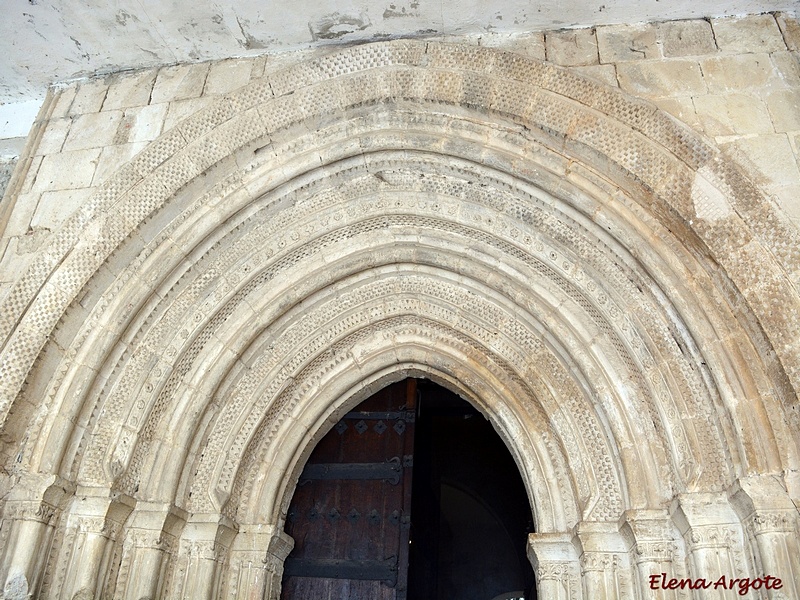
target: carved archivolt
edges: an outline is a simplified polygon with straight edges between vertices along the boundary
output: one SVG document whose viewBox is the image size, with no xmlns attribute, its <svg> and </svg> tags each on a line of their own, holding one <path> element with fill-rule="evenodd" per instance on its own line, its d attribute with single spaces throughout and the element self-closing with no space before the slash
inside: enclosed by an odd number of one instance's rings
<svg viewBox="0 0 800 600">
<path fill-rule="evenodd" d="M 431 377 L 472 400 L 494 423 L 520 466 L 541 532 L 566 532 L 582 521 L 618 522 L 626 510 L 665 509 L 678 493 L 723 493 L 744 473 L 779 473 L 796 467 L 798 415 L 790 410 L 800 378 L 799 302 L 795 290 L 800 244 L 753 185 L 721 158 L 715 148 L 653 107 L 548 65 L 484 48 L 405 41 L 349 48 L 257 80 L 165 133 L 121 170 L 67 223 L 3 301 L 0 404 L 15 468 L 199 515 L 220 515 L 232 524 L 280 523 L 304 457 L 340 414 L 378 386 L 410 374 Z M 159 548 L 203 547 L 211 562 L 226 563 L 229 544 L 212 535 Z M 542 579 L 578 567 L 541 563 Z M 638 553 L 661 557 L 653 543 L 639 543 Z"/>
</svg>

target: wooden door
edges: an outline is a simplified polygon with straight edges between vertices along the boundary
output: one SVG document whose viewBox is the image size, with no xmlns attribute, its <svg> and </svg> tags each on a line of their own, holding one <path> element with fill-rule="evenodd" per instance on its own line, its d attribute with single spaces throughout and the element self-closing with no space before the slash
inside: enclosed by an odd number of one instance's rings
<svg viewBox="0 0 800 600">
<path fill-rule="evenodd" d="M 410 379 L 384 388 L 345 416 L 319 443 L 310 457 L 297 486 L 287 517 L 286 532 L 295 539 L 295 548 L 286 561 L 282 586 L 282 600 L 405 600 L 407 586 L 414 429 L 416 398 L 416 381 Z"/>
</svg>

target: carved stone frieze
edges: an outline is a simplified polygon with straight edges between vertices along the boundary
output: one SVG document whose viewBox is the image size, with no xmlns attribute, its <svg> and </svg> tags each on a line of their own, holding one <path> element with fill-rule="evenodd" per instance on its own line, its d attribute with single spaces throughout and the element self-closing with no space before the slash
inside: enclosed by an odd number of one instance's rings
<svg viewBox="0 0 800 600">
<path fill-rule="evenodd" d="M 796 513 L 781 512 L 774 512 L 754 514 L 750 517 L 747 524 L 756 536 L 765 533 L 796 533 L 798 529 L 798 517 Z"/>
<path fill-rule="evenodd" d="M 10 501 L 6 503 L 3 512 L 3 519 L 12 519 L 36 521 L 45 524 L 52 524 L 57 518 L 59 514 L 59 509 L 47 503 L 43 502 Z"/>
<path fill-rule="evenodd" d="M 206 540 L 188 540 L 181 543 L 181 552 L 186 555 L 193 558 L 200 558 L 206 560 L 219 560 L 219 556 L 221 548 L 214 541 Z"/>
<path fill-rule="evenodd" d="M 539 591 L 552 592 L 551 597 L 561 600 L 578 600 L 582 597 L 581 592 L 581 579 L 578 566 L 570 563 L 556 562 L 547 561 L 538 563 L 536 570 L 536 578 Z"/>
<path fill-rule="evenodd" d="M 542 581 L 552 580 L 561 581 L 567 579 L 573 579 L 577 584 L 577 578 L 574 573 L 574 565 L 567 563 L 545 562 L 539 564 L 536 572 L 537 580 Z"/>
<path fill-rule="evenodd" d="M 636 557 L 638 562 L 653 562 L 658 563 L 671 562 L 675 559 L 676 553 L 675 543 L 668 541 L 642 541 L 636 543 L 635 547 Z"/>
<path fill-rule="evenodd" d="M 737 532 L 733 527 L 722 525 L 694 526 L 688 536 L 688 540 L 693 549 L 714 548 L 729 548 L 735 540 L 737 536 Z"/>
<path fill-rule="evenodd" d="M 138 529 L 128 529 L 126 532 L 126 540 L 135 547 L 156 549 L 163 550 L 167 549 L 169 546 L 168 536 L 162 532 L 158 531 Z"/>
<path fill-rule="evenodd" d="M 610 552 L 585 552 L 581 557 L 581 565 L 582 573 L 593 571 L 599 571 L 604 572 L 610 570 L 618 570 L 623 561 L 618 554 Z"/>
</svg>

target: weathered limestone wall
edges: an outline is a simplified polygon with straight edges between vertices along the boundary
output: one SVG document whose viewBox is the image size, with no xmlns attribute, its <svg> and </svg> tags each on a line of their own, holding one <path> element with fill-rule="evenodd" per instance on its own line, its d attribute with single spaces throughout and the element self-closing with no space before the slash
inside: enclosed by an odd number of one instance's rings
<svg viewBox="0 0 800 600">
<path fill-rule="evenodd" d="M 375 388 L 404 376 L 429 376 L 468 398 L 493 422 L 519 464 L 535 510 L 537 532 L 528 542 L 542 599 L 689 598 L 689 592 L 650 589 L 652 574 L 699 578 L 781 576 L 786 587 L 758 593 L 774 600 L 797 597 L 800 482 L 797 393 L 800 383 L 800 262 L 798 190 L 798 23 L 785 15 L 761 15 L 738 20 L 696 21 L 454 41 L 382 43 L 341 51 L 171 67 L 83 82 L 51 94 L 3 200 L 1 406 L 5 413 L 0 480 L 0 576 L 3 598 L 275 598 L 291 541 L 282 532 L 282 518 L 300 467 L 327 424 Z M 478 44 L 500 46 L 569 70 L 476 48 Z M 676 116 L 686 127 L 652 109 L 653 104 Z"/>
<path fill-rule="evenodd" d="M 800 31 L 796 20 L 780 15 L 759 15 L 740 19 L 720 19 L 672 22 L 651 25 L 602 27 L 592 31 L 556 33 L 547 36 L 547 59 L 561 65 L 586 65 L 583 69 L 630 94 L 651 101 L 691 127 L 715 140 L 727 153 L 762 175 L 761 183 L 796 222 L 800 225 L 800 174 L 798 170 L 800 114 L 800 65 L 798 61 Z"/>
<path fill-rule="evenodd" d="M 217 64 L 184 65 L 134 73 L 122 73 L 52 91 L 30 135 L 29 152 L 23 156 L 2 216 L 5 227 L 3 237 L 4 251 L 0 279 L 5 285 L 18 275 L 33 253 L 45 245 L 50 234 L 92 194 L 111 174 L 162 133 L 184 118 L 207 106 L 217 97 L 242 86 L 253 78 L 263 75 L 266 58 L 225 61 Z"/>
<path fill-rule="evenodd" d="M 537 33 L 524 36 L 500 35 L 448 40 L 495 46 L 559 65 L 653 103 L 692 128 L 708 136 L 751 173 L 794 222 L 800 228 L 800 27 L 796 18 L 786 14 L 768 14 L 737 18 L 684 21 Z M 5 202 L 0 284 L 4 290 L 53 231 L 115 171 L 157 136 L 221 96 L 294 61 L 325 52 L 320 50 L 287 56 L 248 58 L 118 74 L 53 91 L 30 135 L 34 140 L 18 168 L 16 188 Z"/>
</svg>

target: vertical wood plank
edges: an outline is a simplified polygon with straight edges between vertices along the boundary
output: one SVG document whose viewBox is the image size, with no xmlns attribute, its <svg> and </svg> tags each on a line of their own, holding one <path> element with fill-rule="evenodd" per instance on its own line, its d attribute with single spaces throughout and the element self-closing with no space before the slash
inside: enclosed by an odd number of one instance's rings
<svg viewBox="0 0 800 600">
<path fill-rule="evenodd" d="M 384 388 L 354 409 L 353 413 L 374 413 L 363 418 L 350 413 L 319 442 L 309 458 L 308 464 L 343 463 L 384 463 L 395 458 L 405 464 L 399 484 L 394 485 L 382 480 L 313 480 L 299 485 L 292 500 L 286 530 L 295 540 L 296 545 L 289 559 L 361 561 L 396 561 L 398 570 L 397 581 L 394 587 L 380 581 L 338 579 L 327 577 L 286 576 L 282 585 L 282 600 L 317 598 L 365 600 L 405 600 L 407 584 L 408 553 L 414 432 L 413 420 L 396 429 L 397 419 L 375 417 L 374 412 L 385 412 L 416 411 L 416 380 L 406 380 Z M 347 519 L 351 511 L 357 511 L 358 518 Z"/>
</svg>

